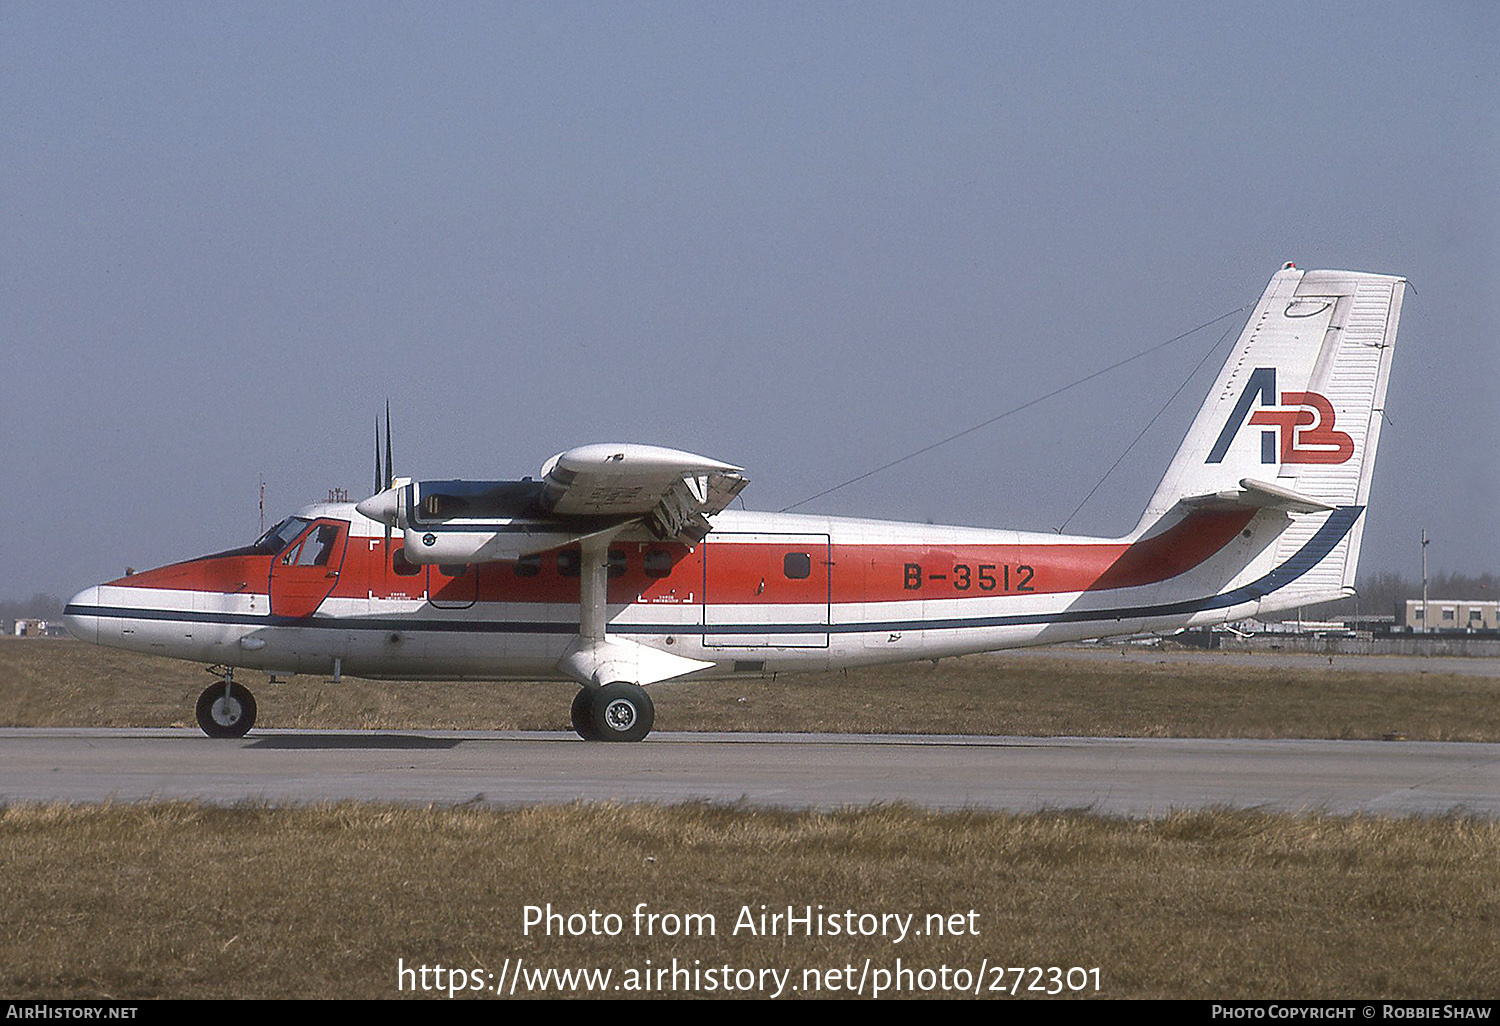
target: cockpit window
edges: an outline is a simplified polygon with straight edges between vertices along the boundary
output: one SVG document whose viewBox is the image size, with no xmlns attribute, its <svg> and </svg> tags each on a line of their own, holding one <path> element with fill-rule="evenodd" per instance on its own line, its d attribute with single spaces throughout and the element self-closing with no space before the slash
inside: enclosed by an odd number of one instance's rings
<svg viewBox="0 0 1500 1026">
<path fill-rule="evenodd" d="M 296 563 L 299 566 L 323 566 L 327 565 L 339 532 L 336 526 L 324 524 L 311 533 L 301 547 Z"/>
<path fill-rule="evenodd" d="M 305 529 L 311 521 L 296 517 L 288 517 L 264 533 L 252 547 L 253 551 L 266 554 L 274 554 L 279 552 Z"/>
</svg>

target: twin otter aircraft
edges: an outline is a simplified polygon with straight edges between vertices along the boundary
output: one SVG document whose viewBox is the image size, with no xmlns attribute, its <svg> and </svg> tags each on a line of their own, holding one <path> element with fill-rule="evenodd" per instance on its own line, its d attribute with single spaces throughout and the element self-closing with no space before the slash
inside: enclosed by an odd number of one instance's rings
<svg viewBox="0 0 1500 1026">
<path fill-rule="evenodd" d="M 224 670 L 197 702 L 197 721 L 211 737 L 242 737 L 255 722 L 254 696 L 232 678 L 235 669 L 388 679 L 569 679 L 582 685 L 572 705 L 572 725 L 585 740 L 635 741 L 647 735 L 655 714 L 644 686 L 667 679 L 716 678 L 894 662 L 1217 623 L 1351 595 L 1405 280 L 1346 271 L 1300 271 L 1290 264 L 1274 275 L 1135 530 L 1118 539 L 727 510 L 747 481 L 741 468 L 681 451 L 633 444 L 585 445 L 547 460 L 537 481 L 394 481 L 363 502 L 309 505 L 245 547 L 121 578 L 80 592 L 66 606 L 65 619 L 75 637 L 102 645 L 214 664 Z"/>
</svg>

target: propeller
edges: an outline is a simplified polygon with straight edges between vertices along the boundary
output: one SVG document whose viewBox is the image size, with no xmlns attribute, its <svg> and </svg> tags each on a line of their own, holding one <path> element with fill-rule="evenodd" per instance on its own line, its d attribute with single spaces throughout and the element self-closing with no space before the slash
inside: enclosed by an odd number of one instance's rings
<svg viewBox="0 0 1500 1026">
<path fill-rule="evenodd" d="M 382 521 L 385 525 L 385 538 L 387 552 L 390 547 L 393 523 L 396 518 L 397 498 L 392 492 L 395 479 L 394 475 L 389 401 L 387 399 L 385 415 L 385 457 L 382 465 L 380 418 L 375 418 L 375 450 L 374 459 L 375 489 L 372 495 L 355 506 L 366 517 Z"/>
</svg>

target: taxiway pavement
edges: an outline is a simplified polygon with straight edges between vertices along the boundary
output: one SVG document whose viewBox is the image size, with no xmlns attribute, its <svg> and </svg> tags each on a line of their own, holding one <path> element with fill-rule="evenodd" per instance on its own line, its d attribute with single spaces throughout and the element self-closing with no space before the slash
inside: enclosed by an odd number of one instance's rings
<svg viewBox="0 0 1500 1026">
<path fill-rule="evenodd" d="M 0 802 L 92 802 L 167 799 L 285 804 L 349 800 L 412 803 L 517 805 L 544 802 L 713 802 L 789 808 L 828 808 L 898 802 L 933 809 L 977 808 L 999 810 L 1080 809 L 1123 816 L 1159 816 L 1178 809 L 1222 807 L 1344 814 L 1436 815 L 1451 812 L 1500 817 L 1500 744 L 1315 740 L 1057 738 L 657 732 L 640 744 L 588 744 L 564 732 L 266 730 L 235 740 L 214 740 L 188 729 L 0 728 Z"/>
</svg>

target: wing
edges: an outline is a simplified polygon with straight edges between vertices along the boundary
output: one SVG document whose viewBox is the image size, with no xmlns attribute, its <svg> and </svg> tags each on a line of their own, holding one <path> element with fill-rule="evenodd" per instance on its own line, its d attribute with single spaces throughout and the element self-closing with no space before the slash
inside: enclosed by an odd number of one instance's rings
<svg viewBox="0 0 1500 1026">
<path fill-rule="evenodd" d="M 563 517 L 641 518 L 658 538 L 700 540 L 710 529 L 707 518 L 723 510 L 747 483 L 741 468 L 680 450 L 637 444 L 596 444 L 577 447 L 552 457 L 543 467 L 542 507 L 548 512 Z"/>
<path fill-rule="evenodd" d="M 404 531 L 406 558 L 413 563 L 472 563 L 516 558 L 571 544 L 593 535 L 651 538 L 694 545 L 712 529 L 708 518 L 723 510 L 748 482 L 739 467 L 683 451 L 637 444 L 597 444 L 577 447 L 552 457 L 543 467 L 541 481 L 402 481 L 356 505 L 361 514 Z"/>
</svg>

